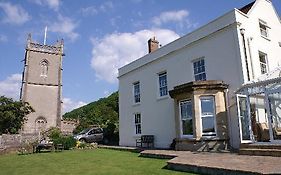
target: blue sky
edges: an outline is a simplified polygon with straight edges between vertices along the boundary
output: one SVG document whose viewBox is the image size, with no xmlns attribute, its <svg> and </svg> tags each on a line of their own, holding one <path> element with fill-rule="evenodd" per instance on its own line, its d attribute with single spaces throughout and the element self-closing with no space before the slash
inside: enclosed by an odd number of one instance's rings
<svg viewBox="0 0 281 175">
<path fill-rule="evenodd" d="M 0 0 L 0 95 L 4 95 L 17 99 L 19 95 L 21 77 L 20 75 L 23 69 L 24 50 L 26 42 L 27 34 L 31 32 L 33 40 L 43 43 L 45 26 L 48 26 L 47 40 L 47 44 L 52 44 L 63 37 L 65 45 L 65 56 L 63 62 L 63 87 L 64 111 L 68 111 L 74 108 L 96 100 L 118 90 L 118 82 L 116 78 L 118 68 L 146 54 L 147 54 L 147 40 L 151 37 L 155 36 L 159 40 L 160 44 L 164 45 L 190 32 L 214 19 L 235 8 L 239 8 L 253 1 L 250 0 L 117 0 L 114 1 L 100 0 Z M 281 0 L 272 0 L 277 12 L 281 14 Z"/>
</svg>

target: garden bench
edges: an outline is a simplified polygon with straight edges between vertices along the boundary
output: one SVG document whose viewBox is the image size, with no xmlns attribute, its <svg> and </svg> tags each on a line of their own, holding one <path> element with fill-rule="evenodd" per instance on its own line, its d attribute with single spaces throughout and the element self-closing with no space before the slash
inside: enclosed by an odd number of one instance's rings
<svg viewBox="0 0 281 175">
<path fill-rule="evenodd" d="M 57 144 L 56 146 L 55 144 L 55 149 L 58 151 L 62 151 L 64 148 L 63 144 Z"/>
<path fill-rule="evenodd" d="M 154 135 L 141 135 L 141 137 L 137 139 L 136 140 L 136 147 L 139 147 L 140 144 L 140 147 L 143 147 L 145 144 L 148 149 L 151 145 L 152 149 L 154 146 Z"/>
<path fill-rule="evenodd" d="M 53 151 L 54 149 L 55 148 L 53 143 L 44 143 L 46 144 L 42 143 L 38 143 L 40 144 L 34 145 L 36 146 L 32 149 L 35 150 L 36 153 L 40 153 L 42 149 L 43 150 L 48 150 Z"/>
</svg>

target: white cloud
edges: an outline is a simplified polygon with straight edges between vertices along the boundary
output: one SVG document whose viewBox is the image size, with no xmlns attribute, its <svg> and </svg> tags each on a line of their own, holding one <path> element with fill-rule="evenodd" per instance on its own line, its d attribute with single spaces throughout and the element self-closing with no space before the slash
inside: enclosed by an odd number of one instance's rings
<svg viewBox="0 0 281 175">
<path fill-rule="evenodd" d="M 2 20 L 3 20 L 4 23 L 6 23 L 18 25 L 24 24 L 26 22 L 31 19 L 31 18 L 27 12 L 19 5 L 14 5 L 8 2 L 0 2 L 0 9 L 1 7 L 5 14 L 5 15 Z"/>
<path fill-rule="evenodd" d="M 85 7 L 80 9 L 80 13 L 81 12 L 83 16 L 90 16 L 98 14 L 100 12 L 107 12 L 114 8 L 114 6 L 112 2 L 110 1 L 108 1 L 103 3 L 99 6 L 91 6 Z"/>
<path fill-rule="evenodd" d="M 74 109 L 78 108 L 87 104 L 88 103 L 86 103 L 82 101 L 75 101 L 70 98 L 63 98 L 63 113 L 69 112 L 73 110 Z"/>
<path fill-rule="evenodd" d="M 152 21 L 154 24 L 159 26 L 165 23 L 172 22 L 181 22 L 185 20 L 189 16 L 189 12 L 186 10 L 180 10 L 178 11 L 171 11 L 163 12 L 158 16 L 153 18 Z"/>
<path fill-rule="evenodd" d="M 51 30 L 49 31 L 56 32 L 66 35 L 71 41 L 75 41 L 79 36 L 79 34 L 74 31 L 78 26 L 78 24 L 71 19 L 67 17 L 64 17 L 60 15 L 59 14 L 58 19 L 56 22 L 51 23 L 50 29 Z"/>
<path fill-rule="evenodd" d="M 100 10 L 104 12 L 105 12 L 110 9 L 114 9 L 112 8 L 114 7 L 112 2 L 110 1 L 108 1 L 104 3 L 100 6 Z"/>
<path fill-rule="evenodd" d="M 89 16 L 94 15 L 98 13 L 98 9 L 94 6 L 87 6 L 89 7 L 81 8 L 81 10 L 80 10 L 83 16 Z"/>
<path fill-rule="evenodd" d="M 106 89 L 103 93 L 105 97 L 108 97 L 110 94 L 111 93 L 107 90 Z"/>
<path fill-rule="evenodd" d="M 0 34 L 0 42 L 4 42 L 8 41 L 8 39 L 6 35 L 4 35 Z"/>
<path fill-rule="evenodd" d="M 0 81 L 0 96 L 4 95 L 4 96 L 18 100 L 19 98 L 21 84 L 21 80 L 22 76 L 21 74 L 12 74 L 4 80 L 2 81 Z"/>
<path fill-rule="evenodd" d="M 52 9 L 56 11 L 59 9 L 60 4 L 60 0 L 29 0 L 32 2 L 42 6 L 47 6 Z"/>
<path fill-rule="evenodd" d="M 93 44 L 92 56 L 91 65 L 95 72 L 96 77 L 100 80 L 104 80 L 111 83 L 115 83 L 117 79 L 118 68 L 119 68 L 147 54 L 147 42 L 150 37 L 156 36 L 161 45 L 164 45 L 180 37 L 173 31 L 165 29 L 153 29 L 151 30 L 141 30 L 134 33 L 115 33 L 108 35 L 101 39 L 97 41 L 97 38 L 91 39 Z"/>
</svg>

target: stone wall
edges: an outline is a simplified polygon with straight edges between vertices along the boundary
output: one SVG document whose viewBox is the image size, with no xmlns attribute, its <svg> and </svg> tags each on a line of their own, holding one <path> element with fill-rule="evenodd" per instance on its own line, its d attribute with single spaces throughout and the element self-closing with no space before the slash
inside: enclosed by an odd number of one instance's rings
<svg viewBox="0 0 281 175">
<path fill-rule="evenodd" d="M 35 142 L 38 141 L 39 136 L 38 135 L 26 134 L 23 135 L 19 134 L 2 134 L 4 135 L 0 135 L 0 154 L 6 153 L 9 152 L 16 151 L 20 148 L 27 144 L 31 145 Z"/>
<path fill-rule="evenodd" d="M 77 127 L 78 123 L 76 120 L 61 120 L 61 129 L 62 133 L 67 135 L 71 135 L 76 127 Z"/>
<path fill-rule="evenodd" d="M 225 139 L 216 139 L 218 138 L 210 139 L 206 139 L 202 138 L 198 140 L 196 139 L 181 139 L 179 138 L 174 141 L 176 141 L 175 150 L 180 151 L 190 151 L 209 152 L 219 152 L 224 151 L 229 149 L 229 145 L 228 143 L 229 141 Z"/>
</svg>

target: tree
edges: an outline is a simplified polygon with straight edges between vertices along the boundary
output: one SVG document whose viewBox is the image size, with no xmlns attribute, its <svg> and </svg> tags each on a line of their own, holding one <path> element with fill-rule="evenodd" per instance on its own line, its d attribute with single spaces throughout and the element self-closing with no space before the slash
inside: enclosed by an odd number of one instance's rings
<svg viewBox="0 0 281 175">
<path fill-rule="evenodd" d="M 77 133 L 84 129 L 94 125 L 98 125 L 104 129 L 104 137 L 110 142 L 114 142 L 118 143 L 119 135 L 118 137 L 119 127 L 119 121 L 118 117 L 119 117 L 118 111 L 119 113 L 118 102 L 118 92 L 114 92 L 116 93 L 113 93 L 109 96 L 105 98 L 102 98 L 97 101 L 88 104 L 84 106 L 67 113 L 62 117 L 65 119 L 74 119 L 79 120 L 79 124 L 73 133 Z"/>
<path fill-rule="evenodd" d="M 35 111 L 34 110 L 27 102 L 14 101 L 13 99 L 2 96 L 0 96 L 0 134 L 6 134 L 10 133 L 11 134 L 16 134 L 20 130 L 26 119 L 26 117 L 25 116 Z"/>
</svg>

